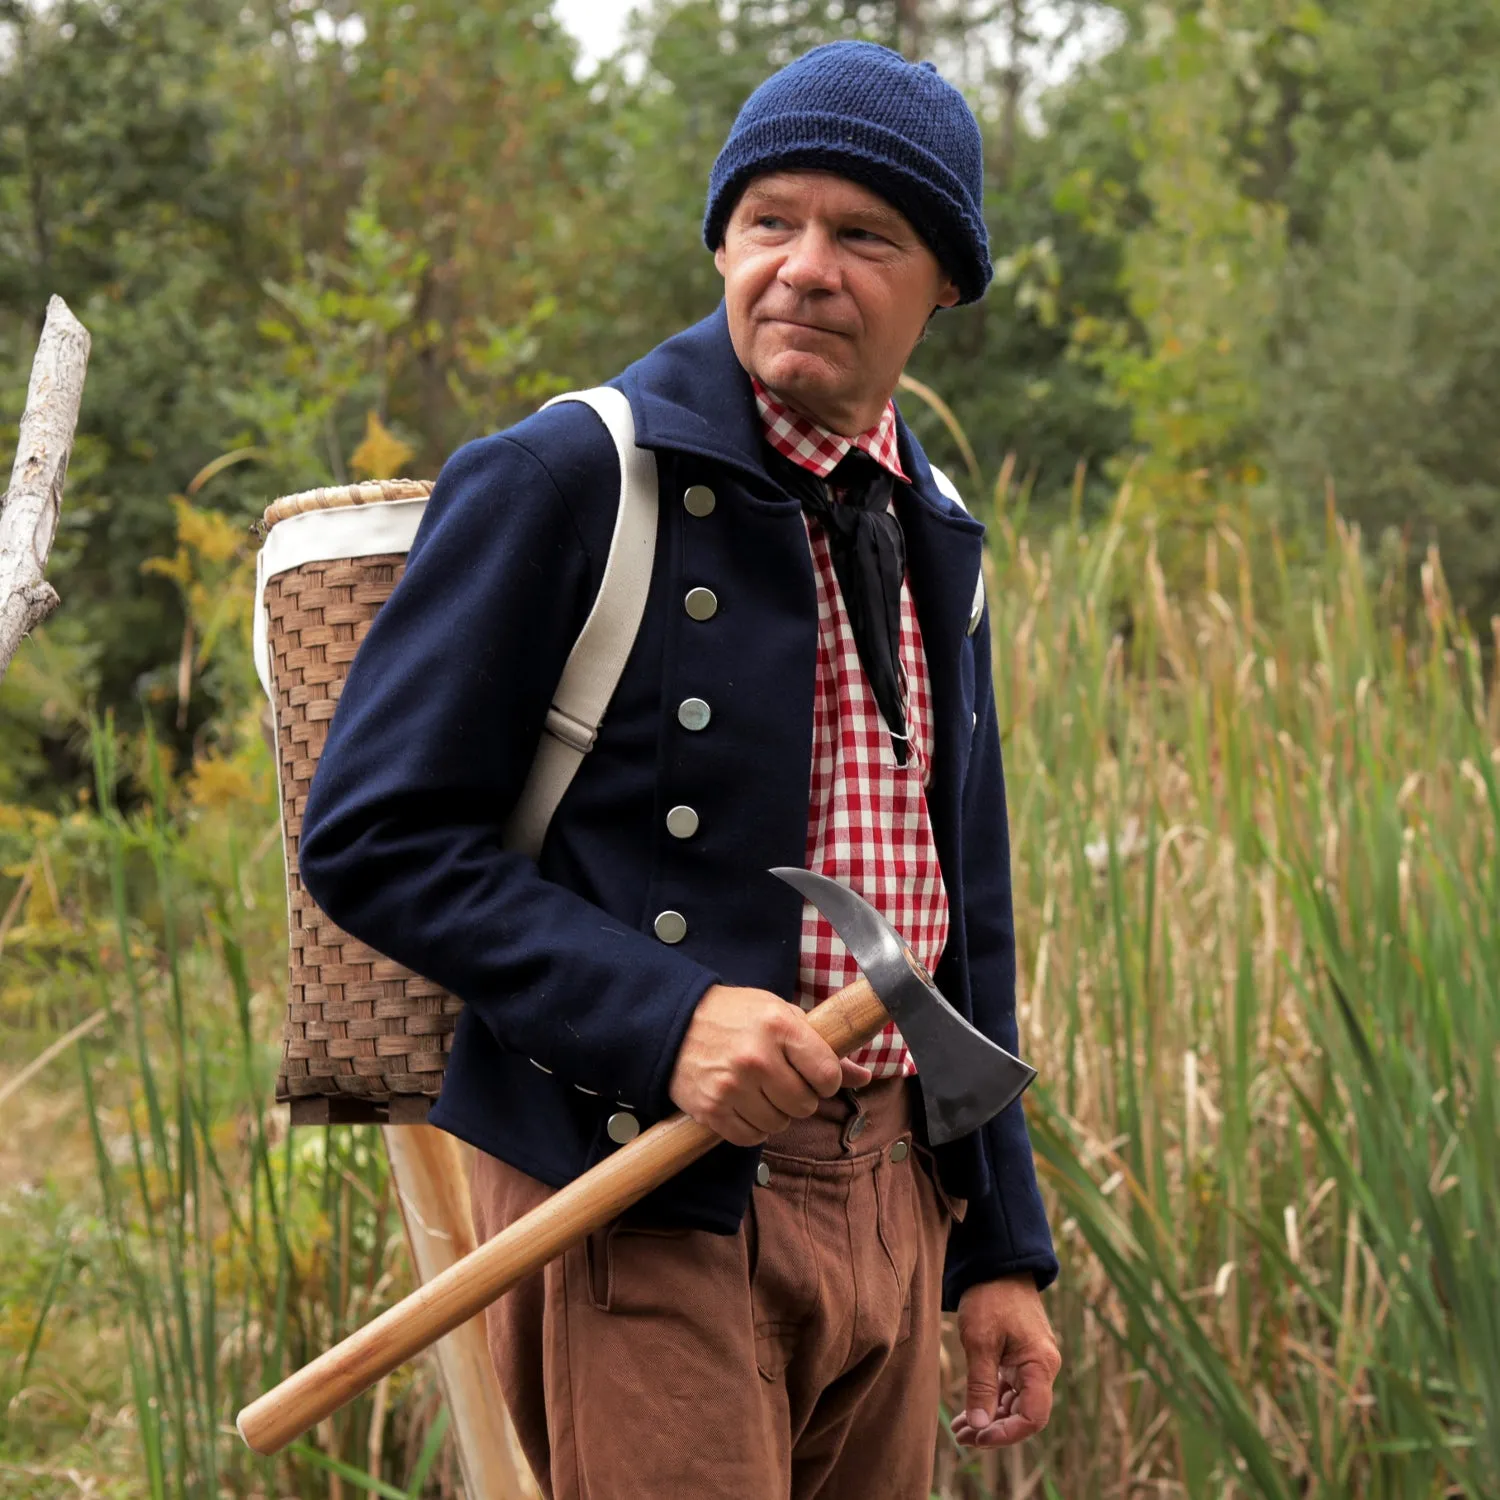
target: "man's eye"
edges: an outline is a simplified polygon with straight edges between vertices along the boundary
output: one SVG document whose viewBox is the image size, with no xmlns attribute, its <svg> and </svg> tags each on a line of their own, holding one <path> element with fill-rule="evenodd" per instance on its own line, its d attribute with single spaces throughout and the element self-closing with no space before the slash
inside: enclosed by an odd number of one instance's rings
<svg viewBox="0 0 1500 1500">
<path fill-rule="evenodd" d="M 757 226 L 766 229 L 780 229 L 785 227 L 785 221 L 779 217 L 774 215 L 764 214 L 757 217 Z"/>
<path fill-rule="evenodd" d="M 862 243 L 879 245 L 889 243 L 884 237 L 870 230 L 861 228 L 852 228 L 844 232 L 846 237 Z"/>
</svg>

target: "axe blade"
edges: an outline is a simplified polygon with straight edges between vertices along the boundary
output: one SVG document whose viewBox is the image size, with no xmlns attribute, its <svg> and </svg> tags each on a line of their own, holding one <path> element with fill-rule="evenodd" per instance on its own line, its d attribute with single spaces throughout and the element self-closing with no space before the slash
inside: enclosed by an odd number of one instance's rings
<svg viewBox="0 0 1500 1500">
<path fill-rule="evenodd" d="M 801 868 L 778 867 L 769 872 L 793 887 L 830 922 L 896 1024 L 917 1063 L 930 1143 L 939 1146 L 974 1131 L 1015 1101 L 1037 1075 L 1035 1070 L 985 1036 L 959 1014 L 935 986 L 899 933 L 876 909 L 844 883 Z"/>
</svg>

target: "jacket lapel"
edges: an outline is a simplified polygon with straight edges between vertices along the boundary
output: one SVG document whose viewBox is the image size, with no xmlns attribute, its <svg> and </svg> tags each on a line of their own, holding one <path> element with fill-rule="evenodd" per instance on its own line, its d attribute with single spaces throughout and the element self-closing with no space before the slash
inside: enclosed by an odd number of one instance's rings
<svg viewBox="0 0 1500 1500">
<path fill-rule="evenodd" d="M 725 309 L 722 303 L 714 314 L 667 341 L 624 371 L 616 382 L 630 399 L 636 424 L 638 446 L 687 453 L 729 465 L 745 477 L 780 494 L 765 470 L 760 420 L 749 378 L 739 363 L 730 340 Z"/>
</svg>

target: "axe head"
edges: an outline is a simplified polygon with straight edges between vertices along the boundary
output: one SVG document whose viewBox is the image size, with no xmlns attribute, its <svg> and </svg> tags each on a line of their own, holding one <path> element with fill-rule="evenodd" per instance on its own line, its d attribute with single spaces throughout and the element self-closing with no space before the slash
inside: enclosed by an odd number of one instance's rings
<svg viewBox="0 0 1500 1500">
<path fill-rule="evenodd" d="M 778 867 L 770 872 L 792 886 L 828 920 L 850 952 L 901 1033 L 919 1068 L 929 1141 L 939 1146 L 976 1130 L 1019 1097 L 1036 1075 L 1035 1070 L 984 1036 L 946 1001 L 893 925 L 849 887 L 829 877 L 800 868 Z"/>
</svg>

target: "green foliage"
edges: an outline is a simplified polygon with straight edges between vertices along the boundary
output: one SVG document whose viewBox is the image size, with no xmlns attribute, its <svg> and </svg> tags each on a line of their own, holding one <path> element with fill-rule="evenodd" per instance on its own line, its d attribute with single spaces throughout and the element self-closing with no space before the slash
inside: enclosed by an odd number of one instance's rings
<svg viewBox="0 0 1500 1500">
<path fill-rule="evenodd" d="M 1500 108 L 1490 108 L 1457 140 L 1441 141 L 1405 164 L 1379 155 L 1344 174 L 1326 209 L 1327 246 L 1297 254 L 1289 280 L 1266 425 L 1271 462 L 1284 492 L 1315 504 L 1326 485 L 1334 488 L 1341 509 L 1377 535 L 1390 528 L 1404 535 L 1419 553 L 1431 541 L 1440 545 L 1452 586 L 1463 602 L 1500 607 L 1500 448 L 1493 439 L 1500 402 L 1500 279 L 1495 275 L 1500 216 Z"/>
<path fill-rule="evenodd" d="M 269 485 L 282 493 L 351 480 L 347 458 L 365 412 L 388 415 L 392 379 L 408 360 L 421 353 L 430 334 L 414 322 L 419 284 L 428 266 L 423 253 L 412 251 L 381 225 L 368 190 L 363 201 L 349 212 L 345 234 L 347 261 L 312 252 L 286 284 L 268 280 L 265 289 L 270 306 L 260 324 L 260 333 L 277 355 L 264 380 L 225 396 L 225 406 L 257 439 L 256 459 Z"/>
<path fill-rule="evenodd" d="M 225 149 L 210 60 L 236 33 L 231 8 L 157 0 L 107 9 L 83 0 L 43 6 L 13 0 L 0 11 L 0 260 L 0 363 L 6 369 L 7 423 L 17 416 L 47 294 L 63 294 L 90 330 L 94 342 L 81 428 L 50 572 L 69 608 L 53 627 L 69 648 L 88 651 L 97 692 L 136 721 L 137 681 L 175 653 L 180 630 L 168 588 L 143 584 L 138 565 L 169 542 L 173 520 L 167 498 L 219 450 L 213 434 L 225 426 L 216 391 L 232 383 L 247 346 L 245 248 L 233 156 Z M 32 717 L 32 766 L 41 763 L 65 784 L 87 784 L 86 768 L 45 718 Z M 27 778 L 32 795 L 45 795 L 46 781 Z"/>
<path fill-rule="evenodd" d="M 996 275 L 984 302 L 938 315 L 911 362 L 912 372 L 948 396 L 987 473 L 998 472 L 1007 461 L 1045 513 L 1054 515 L 1070 496 L 1078 471 L 1084 474 L 1089 514 L 1096 517 L 1108 509 L 1113 492 L 1105 470 L 1131 437 L 1129 409 L 1111 392 L 1093 363 L 1079 352 L 1075 330 L 1086 324 L 1125 325 L 1130 314 L 1120 289 L 1121 250 L 1114 219 L 1096 213 L 1087 184 L 1104 174 L 1112 143 L 1100 137 L 1093 99 L 1081 88 L 1081 96 L 1048 100 L 1047 130 L 1018 140 L 1009 173 L 989 185 L 986 208 Z M 902 410 L 937 461 L 948 465 L 951 450 L 939 427 L 908 402 Z M 1129 175 L 1129 156 L 1121 152 L 1110 169 Z M 965 496 L 984 510 L 990 496 Z"/>
</svg>

